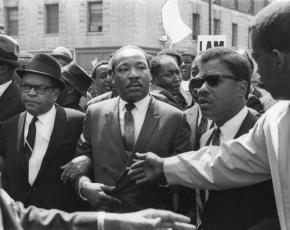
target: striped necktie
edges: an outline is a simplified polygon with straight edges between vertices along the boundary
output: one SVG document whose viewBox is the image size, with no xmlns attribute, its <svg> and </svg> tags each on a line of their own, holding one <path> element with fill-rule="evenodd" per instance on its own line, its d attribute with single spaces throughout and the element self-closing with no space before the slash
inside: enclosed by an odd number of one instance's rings
<svg viewBox="0 0 290 230">
<path fill-rule="evenodd" d="M 26 158 L 27 162 L 28 163 L 33 151 L 34 146 L 35 142 L 36 132 L 36 127 L 35 123 L 38 119 L 37 117 L 33 117 L 33 118 L 30 123 L 27 136 L 26 136 L 24 148 L 24 154 Z"/>
</svg>

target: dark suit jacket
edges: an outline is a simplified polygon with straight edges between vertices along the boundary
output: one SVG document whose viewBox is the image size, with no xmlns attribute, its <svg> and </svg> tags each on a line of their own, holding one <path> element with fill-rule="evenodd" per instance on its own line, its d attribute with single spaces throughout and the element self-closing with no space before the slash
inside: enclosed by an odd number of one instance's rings
<svg viewBox="0 0 290 230">
<path fill-rule="evenodd" d="M 272 182 L 272 179 L 261 183 L 245 187 L 218 191 L 209 191 L 209 197 L 206 203 L 202 222 L 203 230 L 245 230 L 265 220 L 274 220 L 275 225 L 279 224 L 276 207 Z M 242 123 L 235 137 L 236 138 L 248 132 L 254 125 L 257 119 L 250 111 Z M 201 141 L 201 146 L 209 145 L 207 144 L 212 134 L 214 127 L 202 136 Z M 273 226 L 272 230 L 278 229 Z"/>
<path fill-rule="evenodd" d="M 5 168 L 4 183 L 4 187 L 9 194 L 16 200 L 21 201 L 26 205 L 33 205 L 48 209 L 55 208 L 68 211 L 75 211 L 81 208 L 79 199 L 70 183 L 65 184 L 59 179 L 62 171 L 60 167 L 71 160 L 74 156 L 76 144 L 81 132 L 84 114 L 75 110 L 67 109 L 57 106 L 55 121 L 51 137 L 46 154 L 43 159 L 40 170 L 32 187 L 28 181 L 28 170 L 23 151 L 24 147 L 24 131 L 26 112 L 17 115 L 3 123 L 1 136 L 3 141 L 0 152 L 4 157 Z"/>
<path fill-rule="evenodd" d="M 71 214 L 54 209 L 50 210 L 41 209 L 34 206 L 30 206 L 26 208 L 24 206 L 21 202 L 17 202 L 12 199 L 5 191 L 1 189 L 0 192 L 0 208 L 2 213 L 3 221 L 3 226 L 0 225 L 0 228 L 6 230 L 21 230 L 25 229 L 34 230 L 50 230 L 54 229 L 69 230 L 73 229 L 86 230 L 93 230 L 97 229 L 98 221 L 98 217 L 96 213 L 90 212 L 77 212 Z"/>
<path fill-rule="evenodd" d="M 91 105 L 87 110 L 82 137 L 80 138 L 80 142 L 77 148 L 77 154 L 88 154 L 93 160 L 94 177 L 92 181 L 109 185 L 117 185 L 117 189 L 113 194 L 122 200 L 121 206 L 117 207 L 112 207 L 111 211 L 125 212 L 138 210 L 146 208 L 154 208 L 171 209 L 172 204 L 171 193 L 168 188 L 160 187 L 157 182 L 151 184 L 141 185 L 137 185 L 129 180 L 125 166 L 131 164 L 131 158 L 125 150 L 122 140 L 119 121 L 119 97 Z M 141 152 L 139 153 L 153 152 L 162 157 L 166 157 L 190 150 L 189 140 L 190 134 L 190 128 L 186 122 L 185 115 L 179 110 L 161 101 L 155 99 L 151 97 L 150 103 L 146 114 L 145 119 L 133 152 Z"/>
<path fill-rule="evenodd" d="M 22 112 L 23 110 L 24 112 L 24 108 L 21 102 L 21 95 L 20 90 L 16 83 L 13 81 L 9 86 L 5 92 L 4 92 L 0 98 L 0 126 L 1 128 L 1 123 L 9 118 Z"/>
</svg>

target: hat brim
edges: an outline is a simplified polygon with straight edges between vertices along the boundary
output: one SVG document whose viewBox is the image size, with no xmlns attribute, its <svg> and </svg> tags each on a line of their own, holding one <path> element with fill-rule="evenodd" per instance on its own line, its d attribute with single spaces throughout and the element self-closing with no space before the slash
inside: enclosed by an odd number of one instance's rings
<svg viewBox="0 0 290 230">
<path fill-rule="evenodd" d="M 20 64 L 16 61 L 9 60 L 2 58 L 0 58 L 0 61 L 3 62 L 4 62 L 13 66 L 18 67 L 19 65 Z"/>
<path fill-rule="evenodd" d="M 65 86 L 65 84 L 55 76 L 53 75 L 52 75 L 39 71 L 32 70 L 26 69 L 22 70 L 16 70 L 16 72 L 19 76 L 22 79 L 25 74 L 28 73 L 32 73 L 39 74 L 45 77 L 47 77 L 55 82 L 60 89 L 63 89 Z"/>
</svg>

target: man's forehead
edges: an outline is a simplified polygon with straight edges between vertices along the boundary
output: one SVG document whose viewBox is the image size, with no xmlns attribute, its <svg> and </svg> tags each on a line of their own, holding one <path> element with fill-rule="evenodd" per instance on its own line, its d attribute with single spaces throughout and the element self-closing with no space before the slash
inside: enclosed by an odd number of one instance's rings
<svg viewBox="0 0 290 230">
<path fill-rule="evenodd" d="M 120 51 L 116 54 L 116 60 L 120 59 L 123 58 L 121 59 L 132 57 L 136 57 L 136 56 L 144 58 L 145 62 L 146 60 L 146 58 L 144 53 L 140 50 L 132 48 L 128 48 L 124 49 Z"/>
<path fill-rule="evenodd" d="M 227 65 L 221 61 L 221 60 L 217 58 L 218 59 L 213 59 L 206 62 L 201 62 L 199 63 L 199 67 L 201 72 L 203 71 L 207 72 L 218 71 L 228 71 L 226 72 L 230 71 Z"/>
</svg>

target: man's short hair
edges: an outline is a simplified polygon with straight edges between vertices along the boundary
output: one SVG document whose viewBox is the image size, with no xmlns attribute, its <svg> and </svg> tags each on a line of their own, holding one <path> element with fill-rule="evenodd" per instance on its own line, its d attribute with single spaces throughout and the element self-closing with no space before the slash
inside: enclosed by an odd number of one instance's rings
<svg viewBox="0 0 290 230">
<path fill-rule="evenodd" d="M 156 55 L 159 56 L 164 55 L 171 56 L 175 58 L 176 58 L 178 66 L 180 66 L 182 62 L 181 60 L 181 56 L 179 52 L 175 49 L 164 49 L 166 50 L 162 50 Z"/>
<path fill-rule="evenodd" d="M 250 65 L 246 57 L 240 54 L 236 51 L 232 49 L 223 47 L 217 47 L 206 50 L 202 53 L 200 57 L 200 62 L 202 63 L 206 63 L 213 60 L 218 60 L 225 64 L 237 80 L 243 80 L 247 82 L 248 86 L 246 97 L 247 98 L 249 91 L 250 87 L 251 73 Z"/>
<path fill-rule="evenodd" d="M 148 66 L 150 69 L 150 62 L 149 57 L 145 51 L 141 48 L 137 46 L 133 45 L 126 45 L 122 47 L 115 52 L 114 53 L 112 56 L 112 57 L 109 62 L 109 67 L 108 71 L 110 75 L 111 74 L 115 71 L 116 59 L 116 55 L 122 51 L 126 49 L 134 49 L 138 50 L 142 53 L 143 53 L 147 61 Z"/>
<path fill-rule="evenodd" d="M 270 52 L 274 49 L 277 49 L 281 51 L 290 51 L 290 31 L 289 27 L 290 23 L 290 1 L 280 1 L 273 3 L 266 7 L 260 12 L 259 12 L 255 18 L 252 28 L 257 33 L 258 37 L 258 41 L 261 46 L 266 52 Z"/>
</svg>

